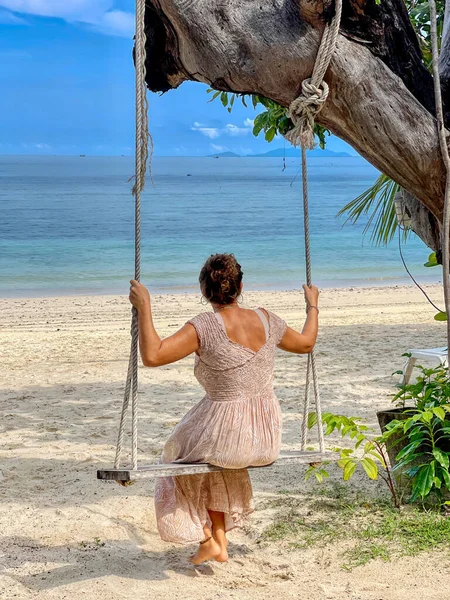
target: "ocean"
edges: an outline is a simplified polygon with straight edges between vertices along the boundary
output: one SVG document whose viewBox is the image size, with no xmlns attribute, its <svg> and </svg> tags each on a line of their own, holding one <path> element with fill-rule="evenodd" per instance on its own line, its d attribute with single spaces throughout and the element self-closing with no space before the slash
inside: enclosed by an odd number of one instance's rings
<svg viewBox="0 0 450 600">
<path fill-rule="evenodd" d="M 154 157 L 152 167 L 154 184 L 149 180 L 142 199 L 142 280 L 154 293 L 198 291 L 198 273 L 205 259 L 213 252 L 233 252 L 244 269 L 244 283 L 247 289 L 296 289 L 305 281 L 300 169 L 297 159 L 287 158 L 284 171 L 282 158 L 238 158 Z M 4 297 L 47 296 L 68 294 L 126 293 L 134 268 L 134 210 L 130 179 L 133 173 L 133 159 L 129 157 L 0 156 L 0 295 Z M 360 157 L 340 158 L 310 158 L 310 208 L 314 283 L 322 287 L 374 286 L 411 283 L 401 263 L 396 241 L 386 248 L 378 248 L 362 237 L 363 224 L 343 226 L 344 219 L 336 217 L 338 210 L 373 183 L 379 173 Z M 403 249 L 410 270 L 423 283 L 439 281 L 440 272 L 422 267 L 430 251 L 418 238 L 412 236 Z"/>
</svg>

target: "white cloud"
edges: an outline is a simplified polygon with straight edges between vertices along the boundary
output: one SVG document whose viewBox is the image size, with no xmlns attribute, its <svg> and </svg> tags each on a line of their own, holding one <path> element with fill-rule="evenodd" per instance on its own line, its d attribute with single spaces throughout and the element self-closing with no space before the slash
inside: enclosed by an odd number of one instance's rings
<svg viewBox="0 0 450 600">
<path fill-rule="evenodd" d="M 0 0 L 0 7 L 7 9 L 12 12 L 1 11 L 13 19 L 21 19 L 15 13 L 26 14 L 47 17 L 59 18 L 72 23 L 78 22 L 88 25 L 105 34 L 128 37 L 132 37 L 134 29 L 134 14 L 113 9 L 114 0 Z"/>
<path fill-rule="evenodd" d="M 217 128 L 209 127 L 196 121 L 191 128 L 192 131 L 197 131 L 210 139 L 216 139 L 223 135 L 234 137 L 245 136 L 251 132 L 253 127 L 253 121 L 247 118 L 244 122 L 244 127 L 239 127 L 238 125 L 228 124 L 223 128 Z"/>
<path fill-rule="evenodd" d="M 246 135 L 252 130 L 248 127 L 239 127 L 233 124 L 228 124 L 227 123 L 226 128 L 228 134 L 234 137 L 243 136 L 241 135 Z"/>
<path fill-rule="evenodd" d="M 109 34 L 124 37 L 133 37 L 135 26 L 135 18 L 133 14 L 118 10 L 114 10 L 105 13 L 100 21 L 96 26 L 99 30 Z"/>
<path fill-rule="evenodd" d="M 252 128 L 253 130 L 254 124 L 254 119 L 245 118 L 244 125 L 249 128 Z"/>
<path fill-rule="evenodd" d="M 61 18 L 67 20 L 79 20 L 85 22 L 97 21 L 104 13 L 112 8 L 113 4 L 113 0 L 0 0 L 0 6 L 15 12 L 43 16 Z"/>
<path fill-rule="evenodd" d="M 38 149 L 51 149 L 51 146 L 45 143 L 36 143 L 32 145 Z"/>
<path fill-rule="evenodd" d="M 193 126 L 191 128 L 192 131 L 197 131 L 201 133 L 203 135 L 210 139 L 215 139 L 219 137 L 220 135 L 220 130 L 216 128 L 207 127 L 201 124 L 202 123 L 195 122 Z"/>
</svg>

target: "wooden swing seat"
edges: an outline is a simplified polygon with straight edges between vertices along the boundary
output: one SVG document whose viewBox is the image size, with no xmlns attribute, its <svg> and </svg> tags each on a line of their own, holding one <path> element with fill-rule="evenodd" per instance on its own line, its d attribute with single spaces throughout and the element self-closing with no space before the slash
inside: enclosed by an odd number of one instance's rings
<svg viewBox="0 0 450 600">
<path fill-rule="evenodd" d="M 201 474 L 219 471 L 232 470 L 213 465 L 206 463 L 170 463 L 168 464 L 156 464 L 140 467 L 136 470 L 123 468 L 121 469 L 102 469 L 97 471 L 97 479 L 105 481 L 121 481 L 125 482 L 143 479 L 151 479 L 157 477 L 190 475 Z M 283 452 L 274 463 L 260 467 L 248 467 L 248 469 L 254 469 L 271 467 L 281 464 L 304 464 L 321 463 L 327 461 L 337 461 L 340 457 L 338 453 L 332 452 L 327 452 L 323 453 L 315 451 L 293 451 L 291 452 Z"/>
</svg>

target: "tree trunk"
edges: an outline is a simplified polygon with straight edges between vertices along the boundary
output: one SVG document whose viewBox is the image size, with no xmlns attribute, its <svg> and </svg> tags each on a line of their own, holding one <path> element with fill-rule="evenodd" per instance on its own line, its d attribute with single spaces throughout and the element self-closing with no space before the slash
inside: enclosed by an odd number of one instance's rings
<svg viewBox="0 0 450 600">
<path fill-rule="evenodd" d="M 441 254 L 441 228 L 438 221 L 430 211 L 415 197 L 410 194 L 405 190 L 402 190 L 401 202 L 406 213 L 411 218 L 411 228 L 422 240 L 426 245 L 440 256 Z"/>
<path fill-rule="evenodd" d="M 397 182 L 424 205 L 441 222 L 444 197 L 445 170 L 441 159 L 433 109 L 434 105 L 432 79 L 422 63 L 418 43 L 402 0 L 383 0 L 378 6 L 374 0 L 344 0 L 343 21 L 336 51 L 326 76 L 331 95 L 318 117 L 318 122 L 349 143 L 372 164 Z M 324 3 L 307 0 L 220 0 L 148 0 L 146 19 L 148 45 L 147 82 L 152 91 L 165 91 L 189 80 L 204 82 L 219 90 L 261 94 L 287 107 L 299 94 L 302 81 L 311 75 L 325 21 L 329 18 L 334 5 L 328 0 Z M 448 110 L 450 99 L 446 92 L 445 100 Z"/>
</svg>

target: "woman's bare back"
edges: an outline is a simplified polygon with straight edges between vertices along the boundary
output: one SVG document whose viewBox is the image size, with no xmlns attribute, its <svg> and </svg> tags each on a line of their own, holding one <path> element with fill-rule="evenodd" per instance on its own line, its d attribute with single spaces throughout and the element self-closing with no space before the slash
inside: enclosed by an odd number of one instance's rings
<svg viewBox="0 0 450 600">
<path fill-rule="evenodd" d="M 266 343 L 267 331 L 261 318 L 255 310 L 244 309 L 236 307 L 237 308 L 225 309 L 218 312 L 223 321 L 227 336 L 231 341 L 256 352 Z M 267 312 L 261 309 L 264 318 L 268 319 Z"/>
</svg>

